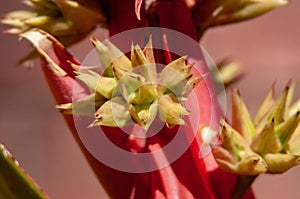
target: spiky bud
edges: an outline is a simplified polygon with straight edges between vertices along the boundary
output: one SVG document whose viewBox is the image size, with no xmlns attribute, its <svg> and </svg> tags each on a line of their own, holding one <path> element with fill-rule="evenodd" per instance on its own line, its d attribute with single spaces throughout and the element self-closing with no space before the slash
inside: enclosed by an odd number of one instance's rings
<svg viewBox="0 0 300 199">
<path fill-rule="evenodd" d="M 103 14 L 100 2 L 96 1 L 60 0 L 27 0 L 23 2 L 31 8 L 30 10 L 19 10 L 13 11 L 5 15 L 0 22 L 14 27 L 5 31 L 6 33 L 15 34 L 20 34 L 32 29 L 37 28 L 44 30 L 57 38 L 65 45 L 70 45 L 86 36 L 98 25 L 104 25 L 105 21 L 105 17 Z"/>
<path fill-rule="evenodd" d="M 246 154 L 256 154 L 256 160 L 262 160 L 266 166 L 266 170 L 263 172 L 272 173 L 281 173 L 299 164 L 300 146 L 299 141 L 296 139 L 299 137 L 300 121 L 300 111 L 299 101 L 290 107 L 292 102 L 296 84 L 290 86 L 289 83 L 276 100 L 274 97 L 274 85 L 273 85 L 263 101 L 253 121 L 252 120 L 242 99 L 235 88 L 232 92 L 232 100 L 233 110 L 232 114 L 233 126 L 226 125 L 223 128 L 221 135 L 222 139 L 222 144 L 213 150 L 217 161 L 221 167 L 228 171 L 240 174 L 243 170 L 239 167 L 243 159 L 241 152 L 248 157 Z M 256 175 L 259 173 L 254 173 L 252 167 L 241 167 L 245 169 L 244 174 L 249 175 Z M 231 140 L 227 139 L 229 131 L 231 134 Z"/>
<path fill-rule="evenodd" d="M 242 175 L 257 175 L 263 173 L 267 171 L 267 163 L 263 159 L 263 158 L 251 150 L 251 149 L 243 137 L 235 130 L 229 125 L 225 122 L 223 122 L 221 136 L 222 146 L 217 146 L 213 148 L 213 152 L 217 162 L 221 168 L 228 172 L 235 173 Z"/>
<path fill-rule="evenodd" d="M 219 0 L 217 1 L 200 1 L 191 6 L 191 10 L 193 14 L 194 18 L 194 22 L 198 29 L 199 35 L 202 35 L 204 31 L 211 27 L 233 23 L 250 19 L 254 18 L 270 11 L 276 8 L 286 5 L 290 1 L 286 0 L 226 0 Z"/>
<path fill-rule="evenodd" d="M 131 54 L 131 59 L 127 58 L 118 48 L 108 41 L 103 43 L 93 37 L 92 42 L 99 53 L 102 64 L 106 67 L 101 74 L 85 67 L 80 68 L 74 67 L 77 78 L 95 92 L 87 97 L 71 104 L 63 104 L 56 106 L 60 111 L 67 114 L 78 114 L 85 115 L 91 112 L 83 109 L 86 105 L 87 109 L 94 101 L 94 106 L 91 110 L 96 110 L 95 115 L 95 120 L 89 127 L 99 125 L 103 126 L 120 127 L 132 123 L 137 123 L 147 129 L 158 115 L 160 119 L 167 123 L 167 126 L 171 127 L 175 125 L 185 125 L 183 117 L 190 113 L 184 106 L 184 101 L 186 97 L 199 82 L 203 78 L 195 76 L 190 72 L 192 65 L 186 63 L 187 56 L 181 57 L 166 65 L 159 75 L 157 74 L 156 67 L 152 50 L 151 37 L 149 42 L 143 50 L 137 45 L 132 47 Z"/>
</svg>

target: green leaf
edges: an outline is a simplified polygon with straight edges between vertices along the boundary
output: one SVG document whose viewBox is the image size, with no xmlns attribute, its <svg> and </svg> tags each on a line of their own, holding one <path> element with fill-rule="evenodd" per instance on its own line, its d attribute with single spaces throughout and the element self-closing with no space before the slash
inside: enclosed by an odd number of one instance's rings
<svg viewBox="0 0 300 199">
<path fill-rule="evenodd" d="M 19 164 L 12 156 L 3 145 L 0 144 L 0 197 L 7 199 L 50 199 L 45 193 L 44 194 L 38 186 L 27 174 L 19 165 Z"/>
</svg>

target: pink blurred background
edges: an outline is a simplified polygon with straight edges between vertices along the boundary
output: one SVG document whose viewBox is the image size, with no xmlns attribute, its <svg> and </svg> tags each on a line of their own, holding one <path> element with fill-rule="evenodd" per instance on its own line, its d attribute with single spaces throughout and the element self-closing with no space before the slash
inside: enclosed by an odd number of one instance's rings
<svg viewBox="0 0 300 199">
<path fill-rule="evenodd" d="M 1 54 L 0 81 L 1 98 L 0 103 L 0 140 L 14 155 L 28 172 L 53 199 L 71 198 L 76 199 L 86 199 L 107 198 L 103 190 L 87 164 L 60 115 L 55 109 L 55 105 L 36 61 L 35 67 L 30 70 L 17 65 L 17 61 L 32 49 L 26 41 L 18 41 L 17 36 L 0 34 L 0 50 Z M 254 114 L 265 93 L 275 79 L 278 93 L 290 79 L 300 82 L 300 27 L 299 23 L 300 15 L 300 1 L 292 1 L 289 5 L 271 12 L 254 20 L 242 23 L 209 30 L 202 39 L 202 44 L 215 61 L 228 57 L 243 63 L 244 78 L 233 86 L 239 88 L 252 114 Z M 255 181 L 254 186 L 255 193 L 258 199 L 270 198 L 279 199 L 283 198 L 290 199 L 295 199 L 300 197 L 299 181 L 300 177 L 300 166 L 280 175 L 262 175 Z M 81 60 L 92 48 L 87 40 L 71 48 L 71 52 Z M 16 0 L 10 1 L 0 0 L 1 4 L 0 11 L 1 15 L 9 11 L 22 7 L 21 2 Z M 101 39 L 104 31 L 97 31 L 94 35 Z M 300 88 L 296 92 L 296 97 L 300 98 Z M 0 31 L 4 30 L 6 26 L 0 25 Z"/>
</svg>

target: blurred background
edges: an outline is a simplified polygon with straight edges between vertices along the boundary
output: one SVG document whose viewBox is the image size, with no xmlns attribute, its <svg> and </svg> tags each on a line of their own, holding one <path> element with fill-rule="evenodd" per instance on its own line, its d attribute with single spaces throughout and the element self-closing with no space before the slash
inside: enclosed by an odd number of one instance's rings
<svg viewBox="0 0 300 199">
<path fill-rule="evenodd" d="M 0 34 L 0 93 L 0 140 L 12 153 L 25 169 L 53 199 L 62 199 L 66 198 L 79 199 L 95 199 L 107 197 L 86 162 L 60 115 L 55 108 L 55 104 L 44 80 L 37 61 L 31 70 L 16 63 L 32 49 L 26 41 L 19 41 L 17 36 Z M 240 88 L 241 94 L 253 116 L 270 85 L 276 80 L 276 86 L 277 94 L 289 80 L 300 81 L 300 26 L 299 22 L 300 16 L 300 1 L 293 1 L 288 5 L 278 9 L 256 19 L 238 24 L 226 26 L 209 30 L 204 36 L 202 44 L 215 61 L 225 58 L 231 58 L 242 63 L 244 76 L 234 87 Z M 254 182 L 254 190 L 258 199 L 272 198 L 277 199 L 295 199 L 300 197 L 299 181 L 300 177 L 300 165 L 281 175 L 262 175 Z M 69 49 L 80 61 L 92 48 L 88 40 L 87 40 Z M 0 14 L 23 7 L 19 0 L 1 0 Z M 101 39 L 105 37 L 105 31 L 98 31 L 92 35 Z M 297 87 L 296 98 L 300 98 L 300 89 Z M 1 32 L 7 27 L 0 25 Z"/>
</svg>

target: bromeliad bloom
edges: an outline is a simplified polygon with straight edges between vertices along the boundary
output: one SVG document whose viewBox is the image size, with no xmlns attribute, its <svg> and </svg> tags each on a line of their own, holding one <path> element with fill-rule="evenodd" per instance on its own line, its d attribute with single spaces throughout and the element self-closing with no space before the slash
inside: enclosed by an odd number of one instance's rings
<svg viewBox="0 0 300 199">
<path fill-rule="evenodd" d="M 150 172 L 132 173 L 115 170 L 97 160 L 83 145 L 79 137 L 72 115 L 65 114 L 64 116 L 69 126 L 96 174 L 111 198 L 201 198 L 230 198 L 237 181 L 237 176 L 223 172 L 217 166 L 210 152 L 204 159 L 199 157 L 201 149 L 202 138 L 201 133 L 211 125 L 211 117 L 221 118 L 221 111 L 210 95 L 217 96 L 209 91 L 207 86 L 212 85 L 207 78 L 206 73 L 197 75 L 186 62 L 187 57 L 182 57 L 169 63 L 158 75 L 155 71 L 150 42 L 143 50 L 137 46 L 132 47 L 131 60 L 122 54 L 117 54 L 119 59 L 115 59 L 108 65 L 107 69 L 99 73 L 95 68 L 79 67 L 80 63 L 73 58 L 65 50 L 54 38 L 41 31 L 32 31 L 22 35 L 35 46 L 42 59 L 42 67 L 49 85 L 56 98 L 59 108 L 62 112 L 89 115 L 93 115 L 93 112 L 84 112 L 84 110 L 97 110 L 92 121 L 89 116 L 75 121 L 83 125 L 86 134 L 99 133 L 98 127 L 88 128 L 90 124 L 94 126 L 101 125 L 104 134 L 115 144 L 121 148 L 134 153 L 153 153 L 153 160 L 158 166 L 163 162 L 168 162 L 167 166 Z M 190 145 L 179 158 L 172 162 L 168 161 L 169 155 L 161 149 L 174 138 L 174 134 L 182 137 L 177 147 L 190 143 Z M 134 131 L 135 125 L 142 126 L 147 130 L 155 118 L 157 114 L 166 124 L 156 135 L 148 138 L 141 137 Z M 182 102 L 189 104 L 188 94 L 198 82 L 198 84 L 193 91 L 197 97 L 199 109 L 201 113 L 199 120 L 195 120 L 195 111 L 190 109 L 190 116 Z M 113 44 L 106 42 L 105 44 L 93 39 L 93 43 L 99 51 L 105 50 L 110 56 L 118 51 Z M 133 136 L 124 132 L 119 126 L 133 124 Z M 79 83 L 75 100 L 73 104 L 73 88 L 76 83 L 76 77 L 88 86 Z M 143 166 L 144 162 L 129 162 L 125 163 L 135 168 Z M 193 67 L 204 67 L 199 62 L 195 62 Z M 219 119 L 215 119 L 213 126 L 218 126 Z M 247 198 L 253 198 L 252 192 L 248 192 Z M 92 95 L 87 87 L 95 91 Z M 199 129 L 192 129 L 196 123 Z M 86 109 L 88 106 L 95 106 L 91 109 Z M 50 45 L 40 45 L 46 42 Z M 138 68 L 138 64 L 145 64 Z M 199 82 L 202 76 L 203 80 Z M 101 145 L 101 139 L 98 144 Z"/>
<path fill-rule="evenodd" d="M 184 107 L 183 102 L 186 101 L 188 96 L 194 87 L 196 87 L 202 78 L 196 76 L 191 73 L 192 64 L 186 64 L 187 57 L 181 57 L 166 65 L 158 75 L 157 72 L 151 39 L 143 50 L 137 45 L 132 47 L 131 56 L 131 60 L 126 57 L 118 48 L 108 41 L 105 45 L 96 39 L 93 39 L 93 43 L 103 60 L 102 65 L 105 65 L 104 74 L 100 74 L 84 67 L 74 69 L 78 79 L 82 81 L 90 88 L 96 92 L 81 100 L 74 103 L 59 105 L 57 107 L 62 113 L 87 115 L 87 105 L 94 103 L 96 107 L 95 120 L 90 126 L 101 126 L 122 127 L 133 122 L 137 123 L 146 129 L 148 129 L 157 116 L 170 127 L 177 125 L 185 125 L 183 117 L 190 112 Z M 115 58 L 111 55 L 117 55 Z"/>
<path fill-rule="evenodd" d="M 299 104 L 285 112 L 290 102 L 293 89 L 288 89 L 276 101 L 268 95 L 253 122 L 237 91 L 233 90 L 233 122 L 232 127 L 224 121 L 221 125 L 221 139 L 217 140 L 219 122 L 224 120 L 210 76 L 201 51 L 195 51 L 182 57 L 168 50 L 170 46 L 176 45 L 178 41 L 170 42 L 170 36 L 164 28 L 152 37 L 163 47 L 159 49 L 152 48 L 151 38 L 144 47 L 143 42 L 149 34 L 140 34 L 135 37 L 130 36 L 115 43 L 108 41 L 101 42 L 96 39 L 91 40 L 98 52 L 103 67 L 99 68 L 82 66 L 56 39 L 73 42 L 86 35 L 98 25 L 107 23 L 111 36 L 130 29 L 148 26 L 168 28 L 180 32 L 198 42 L 207 28 L 252 18 L 287 3 L 281 0 L 217 1 L 163 0 L 152 1 L 130 0 L 125 4 L 123 0 L 97 1 L 71 1 L 29 0 L 30 5 L 35 9 L 31 11 L 18 11 L 8 14 L 2 22 L 17 27 L 7 32 L 19 34 L 31 42 L 41 57 L 41 66 L 52 93 L 56 99 L 57 107 L 64 117 L 80 147 L 99 180 L 111 198 L 160 199 L 185 198 L 183 199 L 202 198 L 209 199 L 254 198 L 250 186 L 256 175 L 264 172 L 277 173 L 285 171 L 298 163 L 299 143 L 293 138 L 299 130 Z M 125 162 L 126 166 L 134 168 L 133 172 L 113 168 L 96 158 L 86 146 L 78 133 L 78 129 L 84 129 L 84 134 L 94 136 L 101 131 L 115 146 L 137 157 L 141 154 L 151 154 L 148 163 L 135 158 Z M 163 148 L 176 136 L 180 138 L 171 152 Z M 138 45 L 133 45 L 130 54 L 125 54 L 119 50 L 120 46 L 129 46 L 131 42 Z M 177 158 L 171 161 L 172 153 L 183 146 L 187 146 Z M 154 127 L 162 123 L 162 127 L 155 135 L 145 136 Z M 141 172 L 139 169 L 153 164 L 156 169 Z M 103 144 L 105 140 L 96 140 L 92 148 Z M 219 143 L 213 149 L 213 156 L 209 148 L 215 143 Z M 129 126 L 129 134 L 121 128 Z M 110 155 L 108 150 L 97 151 Z M 166 63 L 164 67 L 159 69 L 159 64 Z M 32 29 L 36 27 L 45 31 Z M 194 100 L 197 106 L 192 106 Z"/>
</svg>

